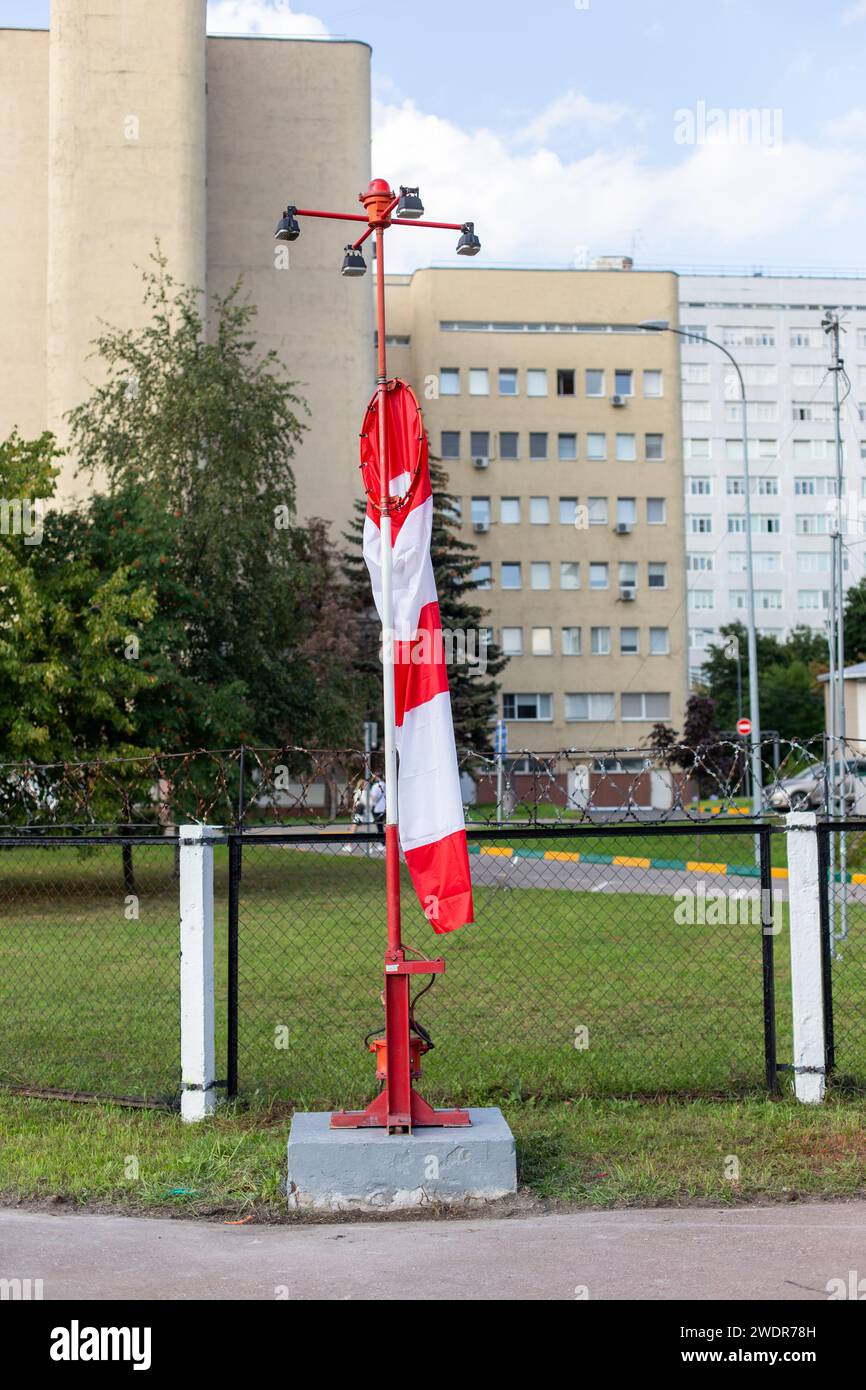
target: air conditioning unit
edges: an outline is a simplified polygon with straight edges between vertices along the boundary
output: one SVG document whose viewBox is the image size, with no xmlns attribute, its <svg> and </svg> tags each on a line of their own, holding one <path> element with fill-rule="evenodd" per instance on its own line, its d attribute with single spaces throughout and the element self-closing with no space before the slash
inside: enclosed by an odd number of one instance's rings
<svg viewBox="0 0 866 1390">
<path fill-rule="evenodd" d="M 631 523 L 621 522 L 616 523 L 615 531 L 617 535 L 628 535 L 632 533 L 632 527 Z"/>
<path fill-rule="evenodd" d="M 490 528 L 490 522 L 487 520 L 478 520 L 473 523 L 473 529 L 475 533 L 480 534 L 489 532 Z"/>
<path fill-rule="evenodd" d="M 473 459 L 473 466 L 477 469 L 487 469 L 489 466 L 489 456 L 475 456 Z"/>
<path fill-rule="evenodd" d="M 611 404 L 616 407 L 625 407 L 628 397 L 620 394 L 613 394 L 611 397 Z"/>
<path fill-rule="evenodd" d="M 621 585 L 619 591 L 619 596 L 621 601 L 626 602 L 634 601 L 636 595 L 635 586 Z"/>
</svg>

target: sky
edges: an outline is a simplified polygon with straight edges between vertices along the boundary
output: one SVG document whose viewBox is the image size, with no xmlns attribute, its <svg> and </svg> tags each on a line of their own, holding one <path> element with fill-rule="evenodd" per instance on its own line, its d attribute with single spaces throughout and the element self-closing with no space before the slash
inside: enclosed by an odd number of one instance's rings
<svg viewBox="0 0 866 1390">
<path fill-rule="evenodd" d="M 596 254 L 633 254 L 637 264 L 685 267 L 866 269 L 863 229 L 866 199 L 866 0 L 493 0 L 310 1 L 292 0 L 208 0 L 208 31 L 360 39 L 373 47 L 373 171 L 395 183 L 419 184 L 429 217 L 450 221 L 475 220 L 486 264 L 580 265 Z M 453 258 L 453 236 L 432 233 L 395 239 L 389 267 L 396 270 Z M 0 0 L 0 25 L 48 26 L 50 0 Z"/>
</svg>

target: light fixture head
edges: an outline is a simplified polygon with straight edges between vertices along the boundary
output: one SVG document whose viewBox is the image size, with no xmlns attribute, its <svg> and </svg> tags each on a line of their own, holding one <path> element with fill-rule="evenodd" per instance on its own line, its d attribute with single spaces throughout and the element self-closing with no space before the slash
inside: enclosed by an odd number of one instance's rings
<svg viewBox="0 0 866 1390">
<path fill-rule="evenodd" d="M 481 248 L 480 240 L 474 230 L 474 223 L 470 221 L 463 224 L 461 234 L 456 248 L 457 254 L 468 256 L 474 256 L 478 254 Z"/>
<path fill-rule="evenodd" d="M 350 244 L 346 246 L 341 270 L 341 274 L 348 277 L 359 277 L 366 273 L 367 266 L 361 251 Z"/>
<path fill-rule="evenodd" d="M 667 331 L 669 327 L 668 321 L 664 320 L 647 320 L 639 322 L 638 326 L 642 329 L 652 331 Z"/>
<path fill-rule="evenodd" d="M 424 213 L 424 207 L 419 195 L 419 187 L 411 188 L 401 185 L 399 202 L 395 210 L 395 217 L 406 219 L 416 219 L 422 217 Z"/>
<path fill-rule="evenodd" d="M 300 227 L 295 215 L 297 208 L 290 205 L 285 211 L 278 223 L 274 234 L 275 240 L 291 242 L 297 240 L 300 235 Z"/>
</svg>

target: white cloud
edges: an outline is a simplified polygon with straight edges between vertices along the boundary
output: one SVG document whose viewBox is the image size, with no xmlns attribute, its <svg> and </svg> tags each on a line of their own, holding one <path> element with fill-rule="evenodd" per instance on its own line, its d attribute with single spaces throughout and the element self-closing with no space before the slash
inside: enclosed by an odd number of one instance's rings
<svg viewBox="0 0 866 1390">
<path fill-rule="evenodd" d="M 329 32 L 322 21 L 312 15 L 294 12 L 285 0 L 208 0 L 207 11 L 207 31 L 212 34 L 308 37 L 326 37 Z"/>
<path fill-rule="evenodd" d="M 551 102 L 521 130 L 516 138 L 522 143 L 542 143 L 548 140 L 552 133 L 565 127 L 576 127 L 592 133 L 610 127 L 630 118 L 637 124 L 643 124 L 642 119 L 628 107 L 617 103 L 594 102 L 583 94 L 572 90 L 562 94 Z"/>
<path fill-rule="evenodd" d="M 542 146 L 507 139 L 488 129 L 464 130 L 450 120 L 423 112 L 410 100 L 399 103 L 374 102 L 374 174 L 420 187 L 429 217 L 438 220 L 475 219 L 486 262 L 572 264 L 576 247 L 587 246 L 592 253 L 629 251 L 637 227 L 642 229 L 645 260 L 652 262 L 654 250 L 701 262 L 738 253 L 783 261 L 771 248 L 793 228 L 808 225 L 816 241 L 851 211 L 847 189 L 858 187 L 865 160 L 850 153 L 791 142 L 774 147 L 714 141 L 689 147 L 671 145 L 670 160 L 659 166 L 640 151 L 599 148 L 570 161 Z M 404 270 L 454 256 L 454 233 L 408 232 L 389 238 L 389 269 Z"/>
<path fill-rule="evenodd" d="M 824 123 L 823 130 L 830 139 L 846 142 L 850 141 L 857 142 L 866 141 L 866 108 L 853 108 L 845 114 Z"/>
<path fill-rule="evenodd" d="M 849 6 L 842 12 L 841 19 L 842 25 L 849 25 L 860 21 L 866 18 L 866 0 L 857 0 L 857 2 Z"/>
</svg>

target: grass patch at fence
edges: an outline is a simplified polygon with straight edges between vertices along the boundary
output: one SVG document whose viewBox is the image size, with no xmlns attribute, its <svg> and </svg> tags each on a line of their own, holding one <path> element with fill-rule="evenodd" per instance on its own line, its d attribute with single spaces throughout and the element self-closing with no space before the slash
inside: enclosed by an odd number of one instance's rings
<svg viewBox="0 0 866 1390">
<path fill-rule="evenodd" d="M 862 1195 L 866 1186 L 866 1100 L 835 1100 L 817 1108 L 749 1096 L 739 1101 L 710 1100 L 641 1102 L 608 1099 L 504 1105 L 517 1140 L 520 1184 L 538 1199 L 595 1208 L 711 1202 L 716 1204 Z M 59 1198 L 80 1204 L 227 1219 L 288 1219 L 280 1185 L 284 1178 L 289 1111 L 283 1106 L 248 1110 L 228 1106 L 200 1125 L 186 1126 L 173 1114 L 28 1099 L 0 1093 L 0 1197 L 7 1202 Z"/>
</svg>

